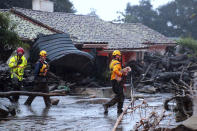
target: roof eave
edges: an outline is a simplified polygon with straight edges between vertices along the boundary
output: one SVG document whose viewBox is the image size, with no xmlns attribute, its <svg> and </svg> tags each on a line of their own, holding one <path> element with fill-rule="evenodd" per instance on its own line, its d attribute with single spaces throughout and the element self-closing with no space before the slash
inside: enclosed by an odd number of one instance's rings
<svg viewBox="0 0 197 131">
<path fill-rule="evenodd" d="M 111 49 L 113 48 L 107 49 L 105 49 L 104 52 L 113 52 L 115 50 L 120 50 L 122 52 L 129 52 L 134 51 L 132 52 L 146 51 L 148 50 L 148 47 L 144 47 L 142 48 L 115 48 Z"/>
</svg>

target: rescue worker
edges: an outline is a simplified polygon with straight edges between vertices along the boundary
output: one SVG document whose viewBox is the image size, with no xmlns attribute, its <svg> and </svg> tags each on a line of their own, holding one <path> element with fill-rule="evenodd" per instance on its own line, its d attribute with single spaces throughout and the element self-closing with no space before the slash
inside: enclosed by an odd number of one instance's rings
<svg viewBox="0 0 197 131">
<path fill-rule="evenodd" d="M 36 92 L 49 93 L 49 89 L 47 83 L 47 74 L 49 67 L 48 63 L 46 62 L 47 52 L 45 50 L 41 50 L 39 56 L 40 54 L 40 59 L 38 61 L 35 66 L 34 73 L 34 81 L 35 83 L 33 91 Z M 50 97 L 48 96 L 43 96 L 43 97 L 46 107 L 49 107 L 51 104 Z M 29 96 L 25 103 L 25 105 L 31 105 L 31 104 L 33 101 L 35 97 L 36 96 Z"/>
<path fill-rule="evenodd" d="M 111 79 L 112 89 L 115 94 L 115 97 L 105 104 L 103 105 L 104 109 L 104 113 L 107 114 L 108 112 L 108 108 L 116 104 L 117 103 L 118 103 L 117 106 L 117 112 L 118 114 L 122 113 L 123 110 L 122 110 L 124 99 L 123 89 L 123 85 L 121 79 L 125 74 L 122 72 L 121 57 L 121 52 L 118 50 L 114 50 L 112 54 L 113 58 L 109 66 L 111 73 Z"/>
<path fill-rule="evenodd" d="M 24 71 L 25 66 L 26 68 L 27 62 L 27 61 L 24 55 L 24 49 L 20 47 L 18 48 L 17 49 L 17 54 L 9 59 L 8 64 L 8 65 L 10 69 L 11 76 L 12 86 L 12 90 L 16 91 L 20 91 L 21 89 L 23 79 Z M 18 102 L 19 98 L 19 95 L 16 95 L 12 97 L 9 99 L 13 102 Z"/>
</svg>

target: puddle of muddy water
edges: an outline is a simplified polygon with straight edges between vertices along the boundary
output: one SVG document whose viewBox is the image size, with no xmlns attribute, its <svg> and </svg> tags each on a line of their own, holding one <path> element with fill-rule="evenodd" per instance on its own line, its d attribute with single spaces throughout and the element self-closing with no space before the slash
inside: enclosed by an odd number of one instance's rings
<svg viewBox="0 0 197 131">
<path fill-rule="evenodd" d="M 16 117 L 10 117 L 9 116 L 10 120 L 6 120 L 0 121 L 0 130 L 4 131 L 27 130 L 27 131 L 31 130 L 44 131 L 42 130 L 59 131 L 111 131 L 115 123 L 118 116 L 117 115 L 116 106 L 110 107 L 108 115 L 104 115 L 102 105 L 98 102 L 90 102 L 95 99 L 91 98 L 88 102 L 83 100 L 88 100 L 88 98 L 84 96 L 68 96 L 54 97 L 60 99 L 58 106 L 53 106 L 49 108 L 45 108 L 45 105 L 43 101 L 42 97 L 36 97 L 31 106 L 29 107 L 23 104 L 27 98 L 26 96 L 22 96 L 19 103 L 18 110 Z M 170 97 L 170 94 L 158 94 L 146 98 L 147 103 L 152 107 L 146 109 L 136 110 L 133 114 L 129 113 L 125 115 L 121 123 L 118 127 L 117 131 L 128 131 L 132 130 L 137 121 L 139 121 L 140 117 L 147 117 L 154 107 L 157 112 L 162 112 L 163 107 L 163 102 L 166 98 Z M 176 125 L 173 114 L 169 118 L 165 118 L 165 120 L 161 122 L 161 126 L 165 126 L 168 125 L 170 119 L 172 118 L 168 127 L 172 125 L 172 127 Z M 136 100 L 135 105 L 141 104 L 143 100 Z M 124 105 L 125 106 L 130 102 L 126 98 Z M 166 113 L 171 113 L 170 111 Z M 103 97 L 102 100 L 103 102 Z"/>
</svg>

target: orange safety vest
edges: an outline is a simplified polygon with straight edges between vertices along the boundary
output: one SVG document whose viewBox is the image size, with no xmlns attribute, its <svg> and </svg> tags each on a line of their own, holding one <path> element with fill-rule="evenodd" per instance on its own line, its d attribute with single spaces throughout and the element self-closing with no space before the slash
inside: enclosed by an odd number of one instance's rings
<svg viewBox="0 0 197 131">
<path fill-rule="evenodd" d="M 48 69 L 48 63 L 45 61 L 45 62 L 41 64 L 43 64 L 40 70 L 39 75 L 40 76 L 46 76 Z"/>
</svg>

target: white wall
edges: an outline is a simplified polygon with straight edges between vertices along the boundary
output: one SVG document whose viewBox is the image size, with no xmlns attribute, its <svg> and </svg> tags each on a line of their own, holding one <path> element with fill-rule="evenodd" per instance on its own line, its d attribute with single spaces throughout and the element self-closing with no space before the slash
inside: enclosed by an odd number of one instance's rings
<svg viewBox="0 0 197 131">
<path fill-rule="evenodd" d="M 54 3 L 48 0 L 32 0 L 32 9 L 35 10 L 45 11 L 49 12 L 53 12 L 54 10 Z"/>
</svg>

